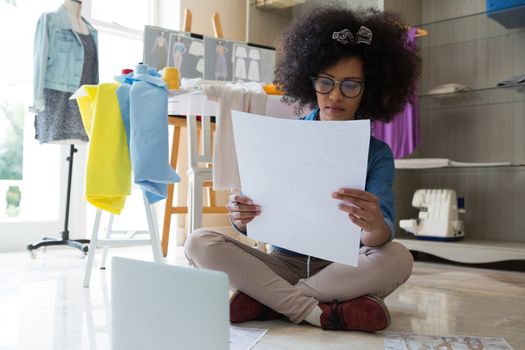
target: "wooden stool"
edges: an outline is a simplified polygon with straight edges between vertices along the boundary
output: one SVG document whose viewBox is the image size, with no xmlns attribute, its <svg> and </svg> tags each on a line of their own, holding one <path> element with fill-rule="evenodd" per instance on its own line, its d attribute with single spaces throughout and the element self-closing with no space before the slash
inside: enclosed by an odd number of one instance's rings
<svg viewBox="0 0 525 350">
<path fill-rule="evenodd" d="M 174 184 L 169 184 L 164 215 L 164 221 L 162 239 L 162 252 L 164 257 L 167 256 L 171 222 L 171 215 L 176 214 L 187 214 L 188 210 L 187 206 L 173 206 L 174 188 Z M 178 153 L 180 144 L 180 137 L 181 129 L 187 127 L 186 116 L 180 116 L 170 115 L 167 122 L 174 127 L 170 163 L 173 169 L 177 170 Z M 207 190 L 207 198 L 208 206 L 202 207 L 202 214 L 227 214 L 227 211 L 225 207 L 217 207 L 216 202 L 215 193 L 212 189 L 212 181 L 204 181 L 203 185 Z M 198 121 L 196 131 L 196 139 L 199 140 L 200 138 L 201 123 Z M 215 124 L 211 123 L 211 128 L 212 136 L 215 129 Z M 179 169 L 179 174 L 186 173 L 186 169 Z"/>
</svg>

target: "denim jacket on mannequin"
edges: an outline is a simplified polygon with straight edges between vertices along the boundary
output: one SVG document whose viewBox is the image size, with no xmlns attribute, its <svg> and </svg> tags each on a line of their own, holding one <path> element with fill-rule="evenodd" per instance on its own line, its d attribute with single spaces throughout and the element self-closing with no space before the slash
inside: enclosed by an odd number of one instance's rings
<svg viewBox="0 0 525 350">
<path fill-rule="evenodd" d="M 33 105 L 32 109 L 35 111 L 42 111 L 45 109 L 44 100 L 44 88 L 68 92 L 73 92 L 79 88 L 84 61 L 84 55 L 83 48 L 79 36 L 73 29 L 70 23 L 66 10 L 63 5 L 56 12 L 44 13 L 39 19 L 35 36 L 34 49 L 34 66 Z M 82 17 L 89 30 L 90 35 L 97 46 L 97 31 Z M 97 72 L 97 83 L 98 81 L 98 70 Z"/>
</svg>

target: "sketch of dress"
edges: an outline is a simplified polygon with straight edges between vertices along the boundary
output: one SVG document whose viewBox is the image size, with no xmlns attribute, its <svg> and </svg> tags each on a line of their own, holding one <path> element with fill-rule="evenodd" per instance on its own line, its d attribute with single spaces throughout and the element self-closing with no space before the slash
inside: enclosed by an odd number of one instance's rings
<svg viewBox="0 0 525 350">
<path fill-rule="evenodd" d="M 226 52 L 228 52 L 228 49 L 224 46 L 222 45 L 222 41 L 218 41 L 217 44 L 216 49 L 215 72 L 215 80 L 226 80 L 228 75 L 227 65 Z"/>
<path fill-rule="evenodd" d="M 173 66 L 179 69 L 180 70 L 182 63 L 183 56 L 187 51 L 186 47 L 183 42 L 181 37 L 177 36 L 175 40 L 176 40 L 174 45 L 173 48 Z"/>
<path fill-rule="evenodd" d="M 255 81 L 260 81 L 260 70 L 259 66 L 260 56 L 259 50 L 253 48 L 249 50 L 249 60 L 250 58 L 248 73 L 248 80 Z"/>
<path fill-rule="evenodd" d="M 247 51 L 245 47 L 241 46 L 237 46 L 235 50 L 235 77 L 241 79 L 246 79 L 247 75 L 246 70 L 246 65 Z"/>
<path fill-rule="evenodd" d="M 158 35 L 155 40 L 151 53 L 152 54 L 156 53 L 157 59 L 157 64 L 156 68 L 160 70 L 160 69 L 164 68 L 167 64 L 167 58 L 166 39 L 165 32 L 163 31 L 159 31 Z"/>
</svg>

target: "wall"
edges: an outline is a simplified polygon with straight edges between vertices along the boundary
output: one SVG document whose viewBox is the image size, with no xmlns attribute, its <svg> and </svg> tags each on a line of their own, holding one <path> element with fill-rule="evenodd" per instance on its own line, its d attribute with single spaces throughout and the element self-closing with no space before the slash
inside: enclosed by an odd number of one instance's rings
<svg viewBox="0 0 525 350">
<path fill-rule="evenodd" d="M 226 39 L 243 41 L 245 40 L 246 16 L 246 4 L 245 0 L 180 0 L 181 16 L 181 29 L 183 21 L 184 11 L 187 8 L 191 10 L 193 16 L 192 25 L 192 32 L 212 36 L 214 35 L 211 17 L 215 11 L 219 13 L 224 36 Z"/>
<path fill-rule="evenodd" d="M 264 10 L 260 9 L 255 6 L 255 0 L 246 0 L 247 12 L 247 22 L 246 33 L 247 41 L 253 43 L 265 45 L 273 47 L 277 47 L 279 35 L 292 20 L 292 14 L 291 9 L 273 10 Z"/>
</svg>

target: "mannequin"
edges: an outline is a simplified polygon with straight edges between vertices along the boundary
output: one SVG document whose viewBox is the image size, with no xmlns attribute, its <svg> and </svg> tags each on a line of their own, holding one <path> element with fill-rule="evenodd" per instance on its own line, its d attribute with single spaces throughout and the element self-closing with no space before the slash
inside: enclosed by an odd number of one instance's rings
<svg viewBox="0 0 525 350">
<path fill-rule="evenodd" d="M 98 84 L 97 32 L 81 15 L 82 4 L 80 0 L 64 0 L 63 4 L 56 12 L 44 13 L 39 19 L 35 38 L 34 67 L 34 104 L 33 108 L 36 112 L 35 126 L 36 138 L 41 143 L 77 144 L 87 142 L 88 138 L 84 128 L 76 102 L 69 99 L 72 93 L 85 84 Z"/>
<path fill-rule="evenodd" d="M 82 85 L 93 85 L 98 84 L 98 63 L 97 32 L 81 15 L 82 2 L 78 0 L 64 0 L 63 4 L 56 12 L 44 13 L 39 19 L 35 36 L 34 59 L 34 100 L 32 110 L 36 111 L 35 126 L 36 139 L 41 143 L 70 144 L 70 153 L 67 159 L 69 166 L 64 228 L 60 238 L 46 237 L 41 241 L 35 244 L 30 244 L 26 247 L 31 252 L 39 247 L 53 245 L 68 245 L 79 249 L 86 253 L 88 247 L 84 245 L 90 241 L 85 239 L 73 240 L 69 238 L 68 224 L 69 220 L 69 208 L 74 154 L 77 150 L 75 144 L 85 143 L 89 140 L 83 125 L 78 106 L 75 100 L 70 100 L 71 95 Z"/>
<path fill-rule="evenodd" d="M 87 26 L 81 16 L 82 1 L 74 0 L 64 0 L 64 7 L 66 10 L 72 29 L 76 32 L 84 35 L 88 35 L 89 31 Z"/>
</svg>

